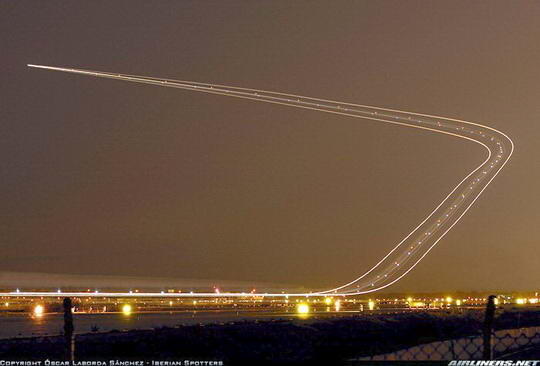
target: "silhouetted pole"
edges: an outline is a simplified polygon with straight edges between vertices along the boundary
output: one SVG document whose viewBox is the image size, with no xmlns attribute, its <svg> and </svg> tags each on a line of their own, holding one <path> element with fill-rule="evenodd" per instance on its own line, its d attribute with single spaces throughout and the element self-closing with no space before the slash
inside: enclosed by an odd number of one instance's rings
<svg viewBox="0 0 540 366">
<path fill-rule="evenodd" d="M 66 356 L 67 360 L 74 361 L 74 339 L 73 334 L 74 330 L 72 310 L 72 302 L 70 298 L 66 297 L 63 301 L 64 315 L 64 332 L 66 351 Z"/>
<path fill-rule="evenodd" d="M 496 307 L 495 302 L 496 295 L 490 295 L 487 302 L 485 316 L 483 331 L 483 359 L 488 360 L 492 359 L 492 346 L 491 339 L 492 335 L 495 312 Z"/>
</svg>

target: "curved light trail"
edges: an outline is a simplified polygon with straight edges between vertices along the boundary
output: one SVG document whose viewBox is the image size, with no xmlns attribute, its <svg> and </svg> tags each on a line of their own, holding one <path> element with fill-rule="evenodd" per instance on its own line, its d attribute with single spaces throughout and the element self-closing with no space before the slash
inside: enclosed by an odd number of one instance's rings
<svg viewBox="0 0 540 366">
<path fill-rule="evenodd" d="M 259 296 L 316 296 L 329 295 L 342 296 L 363 294 L 383 289 L 395 283 L 412 270 L 461 219 L 510 159 L 514 149 L 514 144 L 508 136 L 499 130 L 476 123 L 438 116 L 336 101 L 291 94 L 205 83 L 112 73 L 88 70 L 37 65 L 28 64 L 31 67 L 154 85 L 220 95 L 276 104 L 399 125 L 443 134 L 477 143 L 486 149 L 486 158 L 456 185 L 446 197 L 407 235 L 370 269 L 356 279 L 332 289 L 308 293 L 258 293 Z M 65 296 L 106 296 L 117 297 L 121 296 L 176 297 L 182 296 L 223 297 L 250 296 L 250 293 L 229 292 L 219 293 L 103 293 L 73 292 L 61 294 Z M 44 292 L 11 292 L 8 296 L 58 296 L 58 293 Z"/>
</svg>

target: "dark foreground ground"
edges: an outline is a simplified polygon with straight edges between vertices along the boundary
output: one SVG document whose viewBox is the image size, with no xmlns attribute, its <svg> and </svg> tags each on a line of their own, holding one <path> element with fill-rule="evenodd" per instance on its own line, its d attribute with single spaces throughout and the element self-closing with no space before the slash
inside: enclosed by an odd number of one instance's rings
<svg viewBox="0 0 540 366">
<path fill-rule="evenodd" d="M 322 362 L 328 365 L 342 364 L 348 359 L 366 355 L 383 353 L 401 349 L 417 344 L 478 334 L 482 325 L 482 312 L 474 312 L 466 314 L 441 314 L 417 313 L 377 316 L 358 316 L 346 318 L 298 320 L 250 321 L 223 324 L 184 326 L 151 330 L 115 331 L 107 333 L 80 335 L 76 337 L 75 359 L 82 360 L 139 359 L 168 360 L 221 360 L 226 365 L 247 364 L 313 364 Z M 47 359 L 60 360 L 64 358 L 64 341 L 62 337 L 47 337 L 5 340 L 0 342 L 0 359 Z M 498 317 L 495 327 L 500 329 L 540 325 L 540 312 L 529 312 L 525 314 L 505 313 Z"/>
</svg>

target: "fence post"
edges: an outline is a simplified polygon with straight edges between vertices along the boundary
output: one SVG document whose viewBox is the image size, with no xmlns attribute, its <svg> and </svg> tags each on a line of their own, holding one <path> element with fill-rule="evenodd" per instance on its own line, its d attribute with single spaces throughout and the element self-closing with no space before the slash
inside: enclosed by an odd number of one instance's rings
<svg viewBox="0 0 540 366">
<path fill-rule="evenodd" d="M 456 360 L 457 359 L 455 351 L 455 348 L 454 339 L 451 339 L 450 342 L 450 349 L 452 360 Z"/>
<path fill-rule="evenodd" d="M 490 295 L 487 302 L 483 330 L 483 360 L 491 360 L 493 355 L 492 352 L 492 335 L 493 327 L 495 312 L 495 295 Z"/>
<path fill-rule="evenodd" d="M 72 303 L 71 298 L 67 297 L 63 299 L 64 319 L 64 331 L 66 359 L 70 361 L 74 361 L 74 338 L 73 334 L 74 330 L 72 310 Z"/>
</svg>

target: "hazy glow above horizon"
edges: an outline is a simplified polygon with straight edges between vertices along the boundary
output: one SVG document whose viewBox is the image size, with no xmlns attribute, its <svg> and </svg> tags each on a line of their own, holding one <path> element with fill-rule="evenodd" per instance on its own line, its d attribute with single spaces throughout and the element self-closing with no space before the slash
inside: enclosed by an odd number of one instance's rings
<svg viewBox="0 0 540 366">
<path fill-rule="evenodd" d="M 378 291 L 395 283 L 412 270 L 463 216 L 497 175 L 511 157 L 514 147 L 512 140 L 498 130 L 476 123 L 436 116 L 348 103 L 269 91 L 195 82 L 147 77 L 78 69 L 28 64 L 29 67 L 87 75 L 189 90 L 318 111 L 350 117 L 370 120 L 440 133 L 446 135 L 474 142 L 484 147 L 488 153 L 486 159 L 465 177 L 425 219 L 376 264 L 361 276 L 338 287 L 323 291 L 317 291 L 316 294 L 332 293 L 337 294 L 354 295 Z M 222 294 L 215 288 L 216 296 L 230 296 L 231 292 Z M 288 293 L 288 295 L 303 295 L 298 293 Z"/>
</svg>

